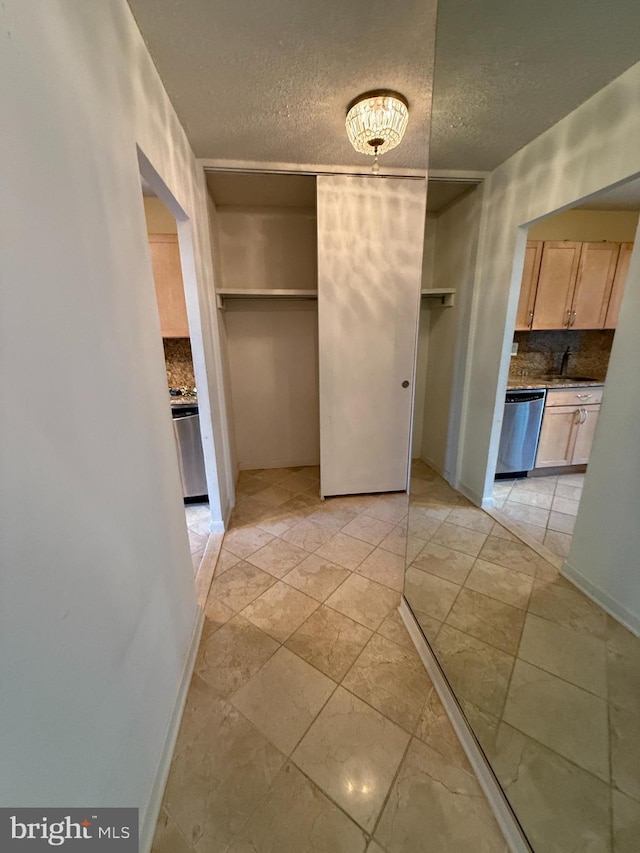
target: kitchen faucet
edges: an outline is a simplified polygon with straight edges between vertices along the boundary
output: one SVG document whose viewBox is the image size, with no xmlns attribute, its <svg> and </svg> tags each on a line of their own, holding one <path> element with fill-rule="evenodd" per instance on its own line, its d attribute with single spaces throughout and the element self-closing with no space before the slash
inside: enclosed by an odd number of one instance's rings
<svg viewBox="0 0 640 853">
<path fill-rule="evenodd" d="M 565 376 L 567 375 L 569 356 L 570 358 L 571 353 L 572 355 L 570 346 L 568 346 L 562 356 L 560 370 L 560 376 Z"/>
</svg>

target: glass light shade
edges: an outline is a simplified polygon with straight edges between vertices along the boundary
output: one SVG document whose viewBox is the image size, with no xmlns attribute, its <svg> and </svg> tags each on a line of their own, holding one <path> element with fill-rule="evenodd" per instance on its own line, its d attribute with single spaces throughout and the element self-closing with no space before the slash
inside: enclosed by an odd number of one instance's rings
<svg viewBox="0 0 640 853">
<path fill-rule="evenodd" d="M 401 141 L 405 132 L 409 116 L 407 103 L 400 94 L 389 92 L 378 92 L 362 95 L 349 106 L 346 118 L 346 130 L 353 147 L 359 152 L 371 155 L 381 154 L 397 146 Z"/>
</svg>

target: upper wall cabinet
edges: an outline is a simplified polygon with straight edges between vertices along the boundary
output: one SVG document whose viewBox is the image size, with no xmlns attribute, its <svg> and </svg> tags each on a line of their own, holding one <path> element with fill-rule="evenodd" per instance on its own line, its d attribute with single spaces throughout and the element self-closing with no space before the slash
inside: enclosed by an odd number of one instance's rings
<svg viewBox="0 0 640 853">
<path fill-rule="evenodd" d="M 533 321 L 530 328 L 535 329 L 556 329 L 568 327 L 571 315 L 572 300 L 575 289 L 582 243 L 563 241 L 561 242 L 545 242 L 543 248 L 534 309 Z"/>
<path fill-rule="evenodd" d="M 619 251 L 620 243 L 604 242 L 583 242 L 569 322 L 569 327 L 577 329 L 595 329 L 604 327 Z"/>
<path fill-rule="evenodd" d="M 634 243 L 621 243 L 620 249 L 610 298 L 604 328 L 614 328 L 617 326 L 618 316 L 626 281 L 632 252 Z"/>
<path fill-rule="evenodd" d="M 161 325 L 162 336 L 168 338 L 189 337 L 189 331 L 177 234 L 152 234 L 148 236 L 157 299 Z"/>
<path fill-rule="evenodd" d="M 515 330 L 531 329 L 542 330 L 570 328 L 581 329 L 615 328 L 633 243 L 622 244 L 611 242 L 529 241 L 527 245 Z"/>
<path fill-rule="evenodd" d="M 543 241 L 528 241 L 525 253 L 525 260 L 517 314 L 515 330 L 527 330 L 531 328 L 534 316 L 534 307 L 542 254 Z"/>
</svg>

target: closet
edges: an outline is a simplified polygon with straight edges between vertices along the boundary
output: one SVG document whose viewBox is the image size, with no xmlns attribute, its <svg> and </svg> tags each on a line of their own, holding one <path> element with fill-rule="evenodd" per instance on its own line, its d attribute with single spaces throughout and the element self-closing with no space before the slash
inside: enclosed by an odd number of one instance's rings
<svg viewBox="0 0 640 853">
<path fill-rule="evenodd" d="M 228 369 L 227 388 L 236 470 L 319 465 L 322 496 L 404 490 L 407 484 L 417 322 L 419 302 L 426 191 L 425 180 L 368 177 L 208 172 L 207 177 L 221 334 Z"/>
</svg>

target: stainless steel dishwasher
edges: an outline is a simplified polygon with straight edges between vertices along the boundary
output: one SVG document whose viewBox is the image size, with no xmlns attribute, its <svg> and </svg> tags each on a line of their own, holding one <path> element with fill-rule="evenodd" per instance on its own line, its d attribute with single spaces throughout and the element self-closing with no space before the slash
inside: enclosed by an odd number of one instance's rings
<svg viewBox="0 0 640 853">
<path fill-rule="evenodd" d="M 546 394 L 546 389 L 522 389 L 524 390 L 507 391 L 501 434 L 496 475 L 524 473 L 534 468 Z"/>
<path fill-rule="evenodd" d="M 183 494 L 183 498 L 207 497 L 207 490 L 203 452 L 199 424 L 198 406 L 191 404 L 174 404 L 172 407 L 173 425 L 176 442 Z"/>
</svg>

